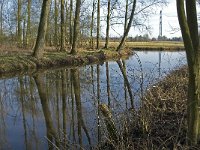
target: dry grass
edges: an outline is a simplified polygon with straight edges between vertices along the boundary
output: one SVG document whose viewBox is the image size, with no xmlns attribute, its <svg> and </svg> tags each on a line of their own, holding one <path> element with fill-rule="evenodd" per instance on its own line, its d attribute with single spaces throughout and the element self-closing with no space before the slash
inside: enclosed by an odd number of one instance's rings
<svg viewBox="0 0 200 150">
<path fill-rule="evenodd" d="M 184 48 L 183 42 L 166 41 L 152 41 L 148 42 L 126 42 L 125 47 L 126 48 L 138 50 L 136 49 L 140 50 L 142 49 L 145 50 L 183 50 Z M 115 48 L 118 46 L 119 42 L 110 42 L 110 47 Z M 101 42 L 101 46 L 105 45 L 104 44 L 104 42 Z"/>
<path fill-rule="evenodd" d="M 164 41 L 152 41 L 148 42 L 126 42 L 125 47 L 125 49 L 148 50 L 183 50 L 184 48 L 183 44 L 182 42 Z M 17 44 L 13 42 L 10 43 L 12 44 L 0 44 L 0 55 L 24 54 L 29 55 L 32 53 L 32 47 L 34 46 L 27 48 L 21 48 L 17 47 Z M 79 48 L 79 52 L 86 51 L 96 51 L 94 48 L 94 50 L 89 48 L 88 45 L 89 44 L 83 44 L 82 47 Z M 109 45 L 109 50 L 115 50 L 119 44 L 119 42 L 110 42 Z M 49 47 L 49 46 L 45 48 L 46 53 L 47 52 L 55 52 L 59 51 L 59 48 L 57 47 Z M 100 42 L 100 48 L 104 49 L 103 48 L 105 44 L 105 42 Z M 69 52 L 71 48 L 68 46 L 67 48 L 66 46 L 66 51 Z"/>
<path fill-rule="evenodd" d="M 197 150 L 199 145 L 196 147 L 188 147 L 186 143 L 186 108 L 187 90 L 188 74 L 187 69 L 188 68 L 184 67 L 179 70 L 176 70 L 172 72 L 161 81 L 156 84 L 149 89 L 146 93 L 141 101 L 141 106 L 138 111 L 130 111 L 121 118 L 120 121 L 123 126 L 119 132 L 120 134 L 120 139 L 118 143 L 108 142 L 106 145 L 107 149 L 118 149 L 153 150 L 168 150 L 177 149 L 184 150 L 186 149 Z M 106 149 L 104 146 L 102 149 Z"/>
<path fill-rule="evenodd" d="M 186 111 L 187 89 L 187 85 L 188 79 L 187 68 L 185 67 L 179 70 L 175 70 L 161 81 L 153 86 L 148 90 L 146 94 L 142 100 L 142 105 L 138 115 L 142 118 L 140 121 L 140 125 L 143 133 L 147 135 L 154 147 L 156 147 L 159 149 L 174 149 L 184 147 L 186 143 Z"/>
</svg>

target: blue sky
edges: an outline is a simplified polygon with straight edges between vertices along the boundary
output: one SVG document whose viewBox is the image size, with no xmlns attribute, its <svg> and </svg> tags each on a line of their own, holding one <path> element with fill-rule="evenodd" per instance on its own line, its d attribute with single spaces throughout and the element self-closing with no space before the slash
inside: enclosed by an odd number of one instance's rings
<svg viewBox="0 0 200 150">
<path fill-rule="evenodd" d="M 168 38 L 175 37 L 179 37 L 181 36 L 181 32 L 180 32 L 178 20 L 177 15 L 176 4 L 176 0 L 168 0 L 168 5 L 163 7 L 157 8 L 156 14 L 153 15 L 149 20 L 149 22 L 148 22 L 151 27 L 151 35 L 149 32 L 145 31 L 141 33 L 140 31 L 132 27 L 128 35 L 133 37 L 137 35 L 143 35 L 147 33 L 149 34 L 151 38 L 154 37 L 158 37 L 159 33 L 159 26 L 160 10 L 162 10 L 163 17 L 162 15 L 163 27 L 162 33 L 163 37 L 164 35 L 168 37 Z M 123 30 L 119 28 L 116 28 L 117 32 L 121 35 L 123 34 Z M 119 36 L 119 34 L 115 33 L 111 28 L 111 35 L 114 36 Z M 197 8 L 198 10 L 198 5 Z M 199 9 L 198 12 L 200 11 Z"/>
</svg>

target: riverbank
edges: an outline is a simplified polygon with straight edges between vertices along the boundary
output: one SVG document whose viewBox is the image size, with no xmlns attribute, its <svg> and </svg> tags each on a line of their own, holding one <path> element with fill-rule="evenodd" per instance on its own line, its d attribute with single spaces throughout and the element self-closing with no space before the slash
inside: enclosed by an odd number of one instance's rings
<svg viewBox="0 0 200 150">
<path fill-rule="evenodd" d="M 139 121 L 141 126 L 137 129 L 143 133 L 141 138 L 143 138 L 143 144 L 153 147 L 156 149 L 187 149 L 186 144 L 186 107 L 188 83 L 188 76 L 187 67 L 184 67 L 173 71 L 163 79 L 149 89 L 142 100 L 143 104 L 141 107 L 139 114 Z M 137 131 L 133 127 L 132 132 L 134 136 Z M 136 138 L 135 141 L 139 141 Z M 136 145 L 139 146 L 141 145 Z"/>
<path fill-rule="evenodd" d="M 133 52 L 133 51 L 126 49 L 128 50 L 125 50 L 120 53 L 117 52 L 112 50 L 107 50 L 81 51 L 76 54 L 78 55 L 72 55 L 67 52 L 45 52 L 44 56 L 45 57 L 41 59 L 37 59 L 31 56 L 30 54 L 12 53 L 5 55 L 1 55 L 0 58 L 0 78 L 4 77 L 5 76 L 13 76 L 16 74 L 20 74 L 33 73 L 38 70 L 43 69 L 49 69 L 69 66 L 82 66 L 94 63 L 99 63 L 103 62 L 107 60 L 114 60 L 118 59 L 122 57 L 127 57 L 134 53 Z"/>
<path fill-rule="evenodd" d="M 188 76 L 187 67 L 184 67 L 177 70 L 173 71 L 162 80 L 157 83 L 148 89 L 141 102 L 141 106 L 138 111 L 131 110 L 126 113 L 120 120 L 126 120 L 127 124 L 122 127 L 123 131 L 119 131 L 120 137 L 120 142 L 110 147 L 118 149 L 122 148 L 127 149 L 189 149 L 186 144 L 186 131 L 187 127 L 186 123 L 187 121 L 186 112 L 187 90 Z M 193 147 L 190 149 L 197 149 L 197 147 Z"/>
<path fill-rule="evenodd" d="M 138 51 L 143 50 L 153 51 L 157 50 L 162 51 L 166 50 L 167 51 L 175 51 L 184 49 L 183 42 L 163 41 L 151 41 L 149 42 L 126 42 L 125 49 L 120 54 L 115 51 L 116 47 L 118 46 L 119 42 L 109 42 L 110 50 L 93 50 L 86 48 L 84 48 L 89 50 L 79 50 L 78 54 L 74 56 L 69 54 L 69 52 L 57 52 L 57 49 L 53 47 L 46 47 L 45 50 L 44 58 L 39 60 L 31 56 L 32 50 L 30 49 L 26 49 L 9 46 L 3 45 L 0 49 L 0 78 L 6 76 L 12 76 L 16 74 L 32 73 L 39 69 L 46 69 L 55 68 L 66 66 L 80 66 L 89 64 L 94 63 L 99 63 L 108 60 L 114 60 L 118 59 L 122 57 L 127 57 L 133 53 L 132 51 L 134 50 Z M 103 46 L 105 42 L 101 42 L 100 45 Z"/>
</svg>

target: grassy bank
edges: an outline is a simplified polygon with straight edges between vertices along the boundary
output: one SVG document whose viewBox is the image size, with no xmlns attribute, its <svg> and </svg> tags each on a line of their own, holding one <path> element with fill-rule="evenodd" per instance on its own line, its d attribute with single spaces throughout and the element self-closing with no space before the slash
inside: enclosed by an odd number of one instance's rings
<svg viewBox="0 0 200 150">
<path fill-rule="evenodd" d="M 141 106 L 138 111 L 130 110 L 119 120 L 123 120 L 120 124 L 123 122 L 128 122 L 123 125 L 122 130 L 119 131 L 120 136 L 120 140 L 116 143 L 109 143 L 108 145 L 113 148 L 120 149 L 146 149 L 150 150 L 165 149 L 199 149 L 199 147 L 187 147 L 186 142 L 186 111 L 187 89 L 188 76 L 187 67 L 182 68 L 174 71 L 149 89 L 144 96 L 141 101 Z"/>
<path fill-rule="evenodd" d="M 103 61 L 112 59 L 113 60 L 118 59 L 122 57 L 128 57 L 131 53 L 132 55 L 132 51 L 127 50 L 120 53 L 120 54 L 114 51 L 110 50 L 87 51 L 86 51 L 81 50 L 77 55 L 70 55 L 69 53 L 65 52 L 46 52 L 43 59 L 37 59 L 33 57 L 30 55 L 24 55 L 17 53 L 18 54 L 13 53 L 5 55 L 0 56 L 0 76 L 1 78 L 5 76 L 12 76 L 16 74 L 32 73 L 40 69 L 46 69 L 62 67 L 69 66 L 82 66 L 87 64 L 98 63 L 103 62 Z"/>
<path fill-rule="evenodd" d="M 39 69 L 47 69 L 55 67 L 70 66 L 77 66 L 100 62 L 111 59 L 117 59 L 123 56 L 127 56 L 131 54 L 131 50 L 183 50 L 183 42 L 155 41 L 149 42 L 126 42 L 125 49 L 119 54 L 114 51 L 120 42 L 110 42 L 109 45 L 111 50 L 92 50 L 87 48 L 87 43 L 84 48 L 89 50 L 88 51 L 80 49 L 76 56 L 69 55 L 69 49 L 68 52 L 55 52 L 59 49 L 52 47 L 46 47 L 45 52 L 44 59 L 38 60 L 31 56 L 32 50 L 30 49 L 25 49 L 14 47 L 11 45 L 5 45 L 1 46 L 0 51 L 0 77 L 22 73 L 30 73 L 34 72 Z M 99 43 L 103 48 L 104 42 Z"/>
</svg>

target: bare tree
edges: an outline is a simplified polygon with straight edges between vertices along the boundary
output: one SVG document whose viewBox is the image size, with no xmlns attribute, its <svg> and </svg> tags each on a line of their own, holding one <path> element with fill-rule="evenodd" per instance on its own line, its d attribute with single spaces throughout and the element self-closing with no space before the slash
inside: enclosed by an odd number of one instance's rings
<svg viewBox="0 0 200 150">
<path fill-rule="evenodd" d="M 22 27 L 21 23 L 22 19 L 21 14 L 22 4 L 21 0 L 18 0 L 18 4 L 17 17 L 17 30 L 18 44 L 20 45 L 17 45 L 21 47 L 22 45 Z"/>
<path fill-rule="evenodd" d="M 110 11 L 111 2 L 112 1 L 108 0 L 108 3 L 107 8 L 108 6 L 107 11 L 107 20 L 106 33 L 106 38 L 105 49 L 109 48 L 108 47 L 109 42 L 109 38 L 110 24 L 110 14 L 111 16 Z"/>
<path fill-rule="evenodd" d="M 3 10 L 4 4 L 4 0 L 1 0 L 0 3 L 0 10 L 1 8 L 0 13 L 0 36 L 4 35 L 3 34 Z"/>
<path fill-rule="evenodd" d="M 100 0 L 98 0 L 97 5 L 97 39 L 96 37 L 97 42 L 96 45 L 97 43 L 96 48 L 97 49 L 99 49 L 99 45 L 100 41 L 99 42 L 100 34 Z"/>
<path fill-rule="evenodd" d="M 28 14 L 27 19 L 27 25 L 26 38 L 26 45 L 28 45 L 30 40 L 31 28 L 30 30 L 31 26 L 31 6 L 32 0 L 28 0 L 27 11 L 27 16 Z"/>
<path fill-rule="evenodd" d="M 72 46 L 73 40 L 73 0 L 70 0 L 70 28 L 69 26 L 70 34 L 70 43 Z"/>
<path fill-rule="evenodd" d="M 135 10 L 136 6 L 136 0 L 134 0 L 132 5 L 132 9 L 130 19 L 127 27 L 125 31 L 121 41 L 118 47 L 117 46 L 117 51 L 120 52 L 125 42 L 126 37 L 127 37 L 132 24 Z"/>
<path fill-rule="evenodd" d="M 65 51 L 65 26 L 64 11 L 64 0 L 61 0 L 61 44 L 60 51 Z"/>
<path fill-rule="evenodd" d="M 54 0 L 54 45 L 57 46 L 58 44 L 58 11 L 57 0 Z"/>
<path fill-rule="evenodd" d="M 74 31 L 73 42 L 72 47 L 71 54 L 76 54 L 77 52 L 77 43 L 79 34 L 80 26 L 80 14 L 81 0 L 76 0 L 76 9 L 75 13 L 74 26 Z"/>
<path fill-rule="evenodd" d="M 188 94 L 187 108 L 188 122 L 188 128 L 187 137 L 189 145 L 196 145 L 199 141 L 200 143 L 200 126 L 199 122 L 200 116 L 199 112 L 200 96 L 200 51 L 199 47 L 198 26 L 197 17 L 196 4 L 196 0 L 186 0 L 186 2 L 184 6 L 184 0 L 176 0 L 177 4 L 177 10 L 179 22 L 186 51 L 187 60 L 189 73 Z M 185 6 L 186 4 L 186 13 L 185 10 Z"/>
<path fill-rule="evenodd" d="M 41 12 L 40 21 L 38 29 L 38 32 L 35 46 L 34 47 L 34 51 L 33 56 L 37 58 L 38 58 L 38 59 L 43 57 L 44 48 L 45 44 L 45 37 L 47 28 L 47 24 L 48 16 L 50 8 L 50 1 L 52 0 L 43 0 L 42 8 Z"/>
<path fill-rule="evenodd" d="M 95 7 L 95 0 L 93 0 L 92 14 L 91 18 L 92 16 L 90 27 L 90 47 L 94 48 L 94 44 L 93 35 L 94 21 L 94 17 Z"/>
<path fill-rule="evenodd" d="M 65 36 L 67 37 L 65 37 L 67 44 L 69 41 L 69 37 L 68 39 L 69 33 L 69 11 L 68 4 L 68 0 L 66 0 L 65 5 L 65 7 L 66 11 L 65 9 L 66 14 L 65 21 Z"/>
</svg>

